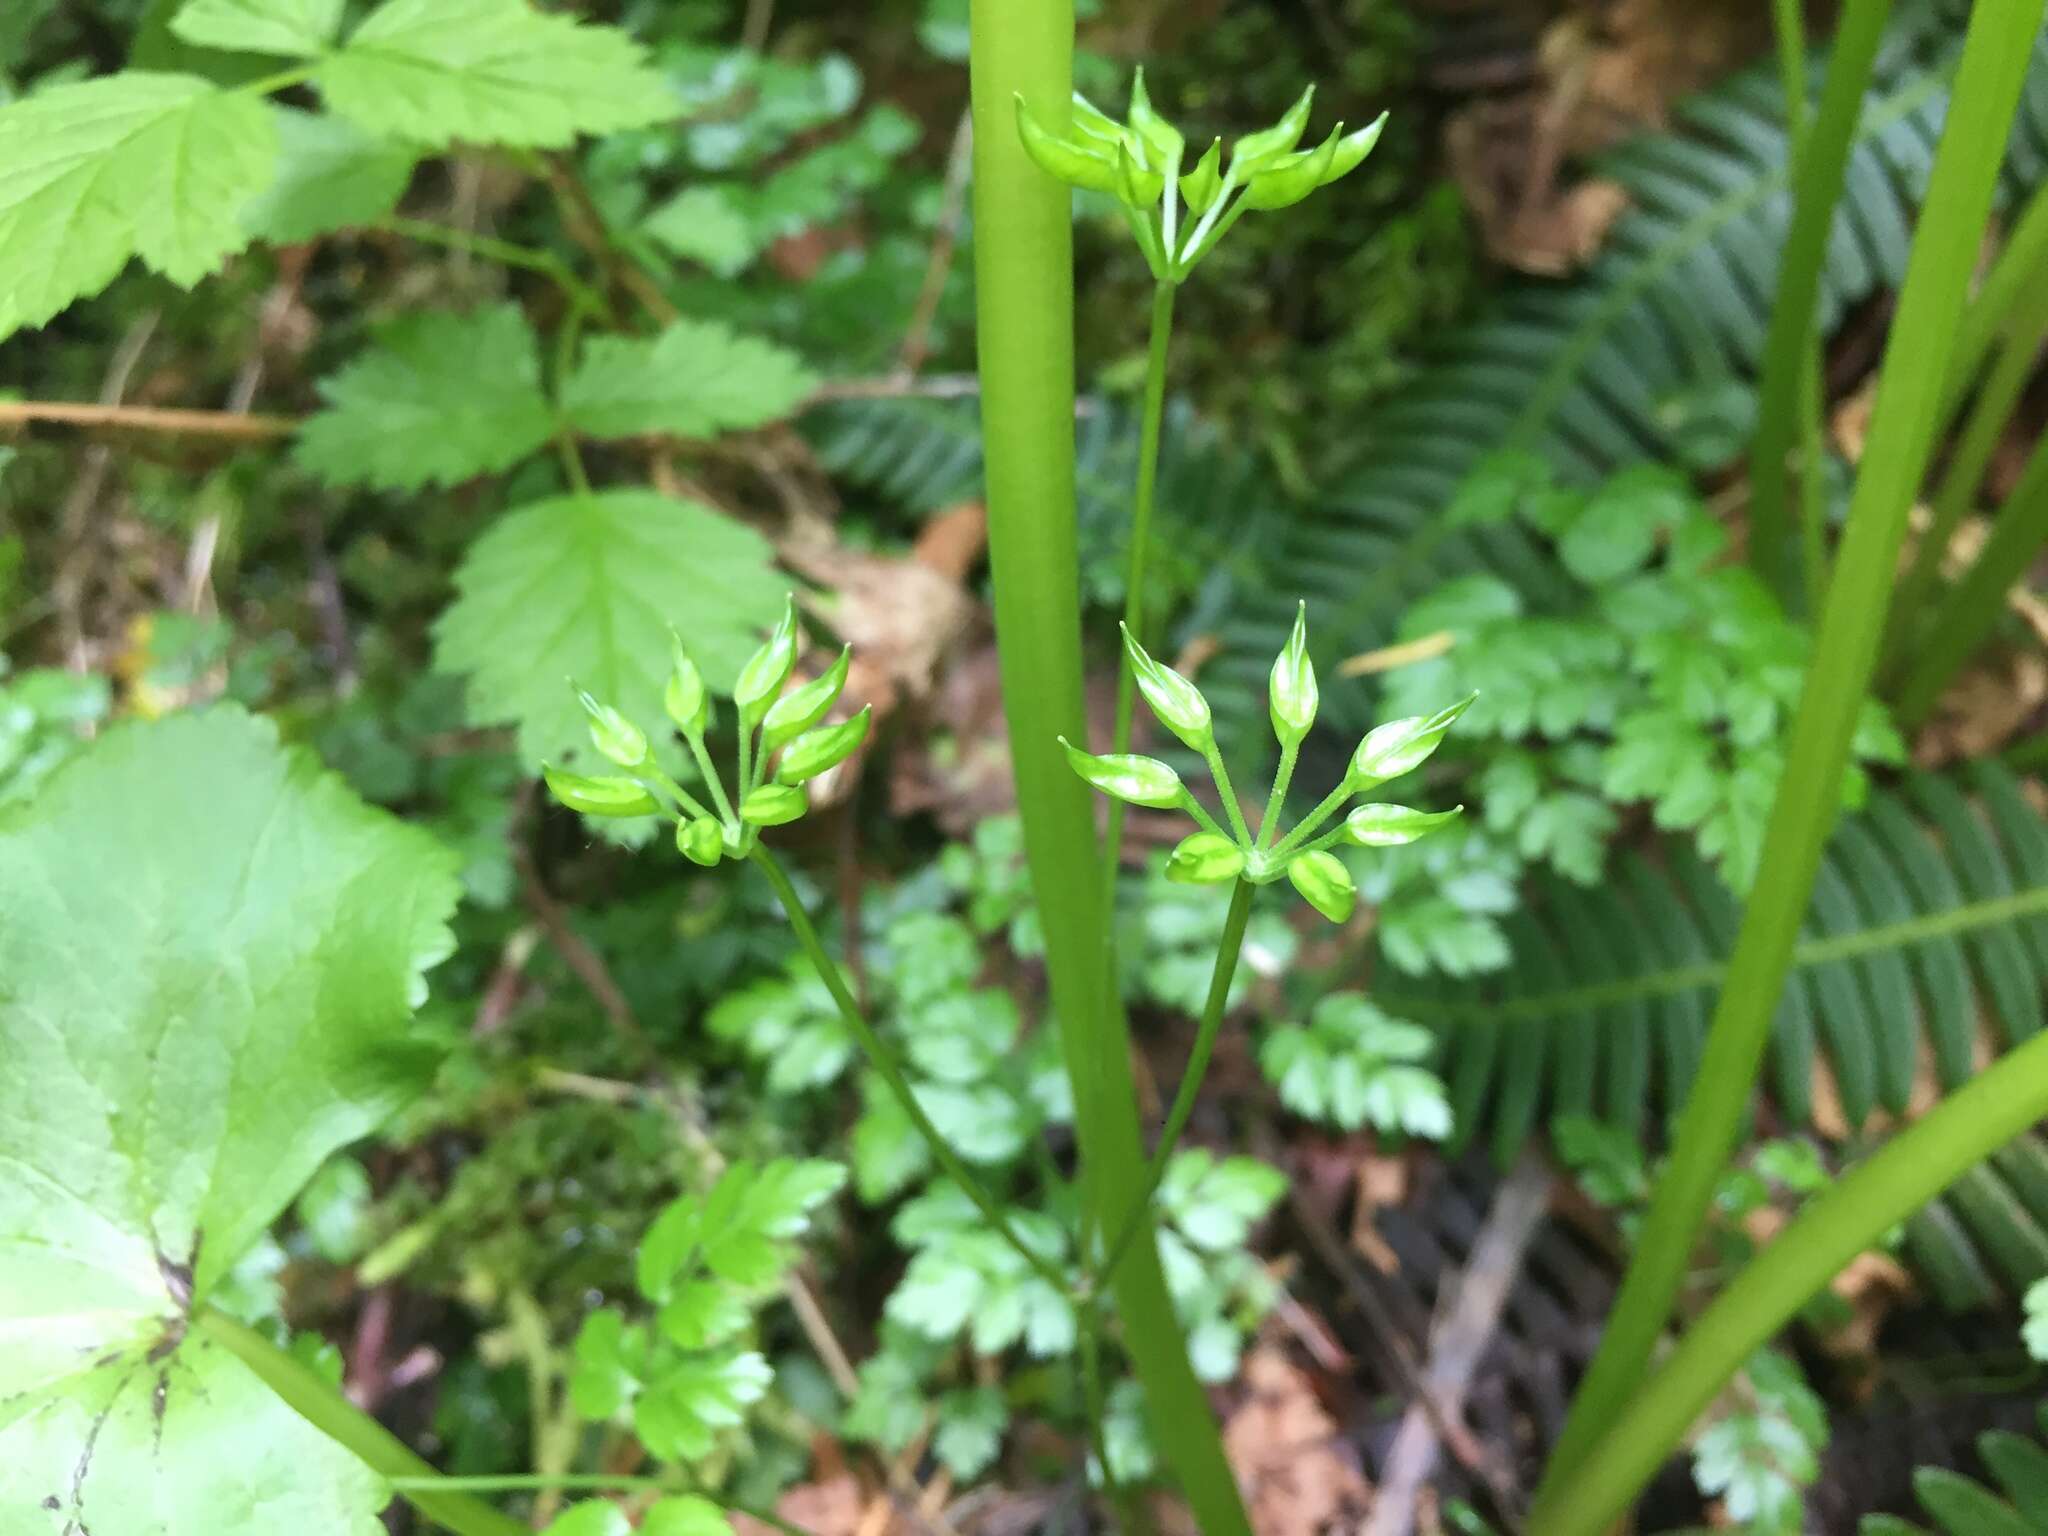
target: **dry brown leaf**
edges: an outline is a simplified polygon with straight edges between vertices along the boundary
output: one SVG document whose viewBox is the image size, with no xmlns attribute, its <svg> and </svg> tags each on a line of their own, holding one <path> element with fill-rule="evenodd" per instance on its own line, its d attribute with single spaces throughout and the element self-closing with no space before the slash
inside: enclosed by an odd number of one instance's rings
<svg viewBox="0 0 2048 1536">
<path fill-rule="evenodd" d="M 843 1471 L 814 1482 L 800 1484 L 787 1490 L 776 1502 L 775 1514 L 814 1536 L 856 1536 L 867 1501 L 859 1483 L 851 1473 Z M 779 1536 L 775 1528 L 744 1515 L 734 1514 L 731 1521 L 737 1536 Z"/>
<path fill-rule="evenodd" d="M 1224 1428 L 1224 1448 L 1245 1497 L 1255 1536 L 1317 1536 L 1334 1528 L 1350 1529 L 1364 1512 L 1369 1490 L 1336 1424 L 1317 1399 L 1308 1377 L 1275 1349 L 1260 1348 L 1248 1357 L 1243 1374 L 1250 1396 L 1229 1416 Z"/>
</svg>

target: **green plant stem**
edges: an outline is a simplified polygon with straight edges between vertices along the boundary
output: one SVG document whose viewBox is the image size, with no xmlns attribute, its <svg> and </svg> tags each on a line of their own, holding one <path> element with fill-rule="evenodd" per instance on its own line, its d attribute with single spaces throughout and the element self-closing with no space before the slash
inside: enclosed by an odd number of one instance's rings
<svg viewBox="0 0 2048 1536">
<path fill-rule="evenodd" d="M 1822 849 L 1837 814 L 1851 738 L 1873 670 L 1890 587 L 1913 499 L 1931 453 L 1942 384 L 2010 123 L 2044 9 L 2043 0 L 1974 8 L 1886 352 L 1868 440 L 1765 838 L 1763 863 L 1744 914 L 1708 1038 L 1667 1164 L 1657 1187 L 1599 1349 L 1582 1383 L 1537 1497 L 1537 1510 L 1551 1509 L 1553 1491 L 1624 1418 L 1667 1321 L 1714 1189 L 1736 1139 L 1816 877 Z"/>
<path fill-rule="evenodd" d="M 1907 573 L 1899 585 L 1887 638 L 1887 660 L 1896 668 L 1921 652 L 1919 627 L 1953 535 L 1975 503 L 1976 494 L 2017 402 L 2032 375 L 2043 335 L 2048 333 L 2048 269 L 2044 269 L 2035 285 L 2013 307 L 2010 326 L 1997 359 L 1977 394 L 1949 463 L 1932 501 L 1930 520 Z"/>
<path fill-rule="evenodd" d="M 1015 134 L 1015 95 L 1054 132 L 1065 130 L 1071 111 L 1073 28 L 1072 0 L 972 0 L 970 23 L 977 335 L 992 576 L 1002 685 L 1028 865 L 1043 924 L 1052 1007 L 1075 1100 L 1084 1206 L 1098 1226 L 1136 1200 L 1144 1173 L 1127 1025 L 1119 1002 L 1091 793 L 1066 762 L 1056 736 L 1084 739 L 1075 491 L 1071 195 L 1032 164 Z M 1153 1240 L 1136 1242 L 1114 1278 L 1113 1295 L 1156 1439 L 1205 1536 L 1248 1536 L 1249 1525 L 1205 1392 L 1194 1374 Z"/>
<path fill-rule="evenodd" d="M 1970 569 L 1949 593 L 1925 634 L 1913 644 L 1909 668 L 1896 696 L 1895 713 L 1901 726 L 1912 729 L 1924 722 L 1956 673 L 1991 634 L 2006 611 L 2005 594 L 2021 578 L 2048 536 L 2048 435 L 2036 445 L 2021 476 L 1995 522 L 1993 532 Z"/>
<path fill-rule="evenodd" d="M 1799 517 L 1802 587 L 1807 612 L 1817 609 L 1826 581 L 1826 554 L 1822 474 L 1822 339 L 1810 327 L 1801 363 L 1798 405 Z M 1808 71 L 1801 0 L 1772 0 L 1772 14 L 1787 123 L 1795 169 L 1806 153 L 1810 114 L 1807 99 Z"/>
<path fill-rule="evenodd" d="M 1818 350 L 1816 304 L 1834 210 L 1841 193 L 1862 104 L 1890 8 L 1890 0 L 1846 0 L 1833 42 L 1819 107 L 1801 145 L 1796 123 L 1788 117 L 1795 157 L 1796 202 L 1784 249 L 1763 359 L 1756 431 L 1751 450 L 1750 559 L 1755 570 L 1782 596 L 1792 590 L 1786 475 L 1796 432 L 1802 432 L 1810 413 L 1802 409 L 1799 396 L 1817 383 L 1813 360 Z M 1816 443 L 1807 444 L 1804 455 L 1815 458 Z M 1804 101 L 1803 72 L 1795 95 Z"/>
<path fill-rule="evenodd" d="M 609 310 L 597 291 L 581 281 L 555 253 L 421 220 L 393 215 L 379 221 L 377 227 L 417 242 L 460 251 L 509 267 L 530 271 L 555 283 L 574 310 L 589 318 L 605 322 Z"/>
<path fill-rule="evenodd" d="M 943 1172 L 967 1194 L 998 1235 L 1024 1259 L 1034 1271 L 1063 1295 L 1071 1289 L 1070 1277 L 1049 1259 L 1024 1242 L 1000 1206 L 929 1119 L 895 1055 L 868 1023 L 837 965 L 825 949 L 787 873 L 763 844 L 756 843 L 748 856 L 762 870 L 774 890 L 808 959 L 833 999 L 848 1030 L 925 1141 Z"/>
<path fill-rule="evenodd" d="M 1358 792 L 1348 775 L 1269 852 L 1269 858 L 1276 860 L 1298 848 L 1329 816 Z"/>
<path fill-rule="evenodd" d="M 1961 323 L 1944 393 L 1944 421 L 1958 407 L 2019 301 L 2048 271 L 2048 182 L 2043 183 L 2032 191 Z"/>
<path fill-rule="evenodd" d="M 1279 819 L 1297 762 L 1299 747 L 1298 740 L 1283 743 L 1280 759 L 1269 798 L 1258 828 L 1257 846 L 1262 849 L 1269 847 L 1277 832 Z"/>
<path fill-rule="evenodd" d="M 1605 1530 L 1639 1492 L 1729 1377 L 1841 1269 L 1961 1174 L 2048 1113 L 2048 1034 L 2037 1034 L 1939 1104 L 1817 1198 L 1744 1269 L 1687 1331 L 1674 1351 L 1632 1396 L 1627 1414 L 1538 1505 L 1528 1522 L 1528 1536 L 1585 1536 Z"/>
<path fill-rule="evenodd" d="M 200 1307 L 192 1317 L 192 1330 L 230 1352 L 305 1420 L 388 1480 L 406 1479 L 403 1497 L 422 1515 L 460 1536 L 531 1536 L 528 1527 L 462 1491 L 450 1488 L 431 1466 L 373 1418 L 359 1410 L 311 1368 L 246 1325 L 210 1307 Z"/>
<path fill-rule="evenodd" d="M 1218 1036 L 1245 936 L 1254 884 L 1241 877 L 1235 881 L 1205 1003 L 1193 1046 L 1160 1136 L 1148 1164 L 1138 1200 L 1126 1214 L 1115 1239 L 1108 1248 L 1099 1275 L 1111 1281 L 1131 1244 L 1151 1214 L 1151 1205 L 1195 1105 Z"/>
<path fill-rule="evenodd" d="M 1169 280 L 1156 283 L 1152 310 L 1137 469 L 1129 542 L 1123 624 L 1140 645 L 1145 643 L 1145 597 L 1172 322 L 1177 286 Z M 1130 751 L 1135 703 L 1135 672 L 1128 655 L 1121 652 L 1112 750 L 1120 754 Z M 1113 910 L 1126 808 L 1122 801 L 1110 801 L 1104 852 L 1105 882 Z"/>
</svg>

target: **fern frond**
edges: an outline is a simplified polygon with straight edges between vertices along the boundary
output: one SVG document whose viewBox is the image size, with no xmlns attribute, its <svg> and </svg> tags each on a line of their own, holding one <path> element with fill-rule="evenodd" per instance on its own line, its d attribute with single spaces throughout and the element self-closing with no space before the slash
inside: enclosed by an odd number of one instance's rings
<svg viewBox="0 0 2048 1536">
<path fill-rule="evenodd" d="M 2048 1531 L 2048 1452 L 2040 1441 L 2004 1430 L 1991 1430 L 1977 1438 L 1978 1451 L 1996 1483 L 1996 1489 L 1946 1468 L 1923 1466 L 1914 1471 L 1914 1487 L 1918 1501 L 1941 1536 L 2044 1536 Z M 1928 1536 L 1927 1529 L 1893 1516 L 1868 1516 L 1859 1525 L 1860 1536 Z M 2048 1440 L 2048 1406 L 2039 1415 L 2041 1436 Z"/>
<path fill-rule="evenodd" d="M 1556 572 L 1519 529 L 1450 527 L 1441 515 L 1469 471 L 1486 455 L 1509 448 L 1537 451 L 1569 478 L 1592 484 L 1637 461 L 1674 459 L 1677 424 L 1665 407 L 1689 391 L 1731 379 L 1752 390 L 1790 209 L 1790 155 L 1778 86 L 1766 63 L 1685 104 L 1673 131 L 1637 138 L 1601 165 L 1632 197 L 1592 268 L 1570 283 L 1527 281 L 1510 286 L 1493 315 L 1462 329 L 1430 367 L 1365 425 L 1360 467 L 1296 524 L 1256 582 L 1235 592 L 1220 647 L 1219 729 L 1241 728 L 1257 720 L 1263 665 L 1284 640 L 1299 598 L 1310 600 L 1319 666 L 1387 644 L 1406 607 L 1448 577 L 1494 572 L 1541 605 L 1555 595 Z M 1947 75 L 1961 38 L 1952 3 L 1902 6 L 1876 69 L 1821 276 L 1820 321 L 1831 329 L 1849 307 L 1900 279 L 1947 100 Z M 2032 184 L 2048 166 L 2048 39 L 2039 44 L 2006 163 L 2005 195 Z M 1324 719 L 1345 732 L 1364 727 L 1371 702 L 1360 689 L 1331 690 Z"/>
</svg>

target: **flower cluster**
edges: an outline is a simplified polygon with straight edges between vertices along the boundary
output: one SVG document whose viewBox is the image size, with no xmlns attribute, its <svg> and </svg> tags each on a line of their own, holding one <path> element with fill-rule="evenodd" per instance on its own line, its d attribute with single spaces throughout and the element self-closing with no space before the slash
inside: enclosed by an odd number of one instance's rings
<svg viewBox="0 0 2048 1536">
<path fill-rule="evenodd" d="M 1092 755 L 1061 739 L 1073 768 L 1094 788 L 1133 805 L 1186 811 L 1202 828 L 1179 843 L 1167 867 L 1168 877 L 1188 884 L 1241 880 L 1264 885 L 1285 876 L 1314 908 L 1333 923 L 1346 922 L 1356 905 L 1356 890 L 1347 867 L 1328 849 L 1341 840 L 1370 848 L 1406 844 L 1451 821 L 1463 808 L 1433 813 L 1387 802 L 1357 805 L 1334 829 L 1318 838 L 1316 830 L 1353 797 L 1415 769 L 1430 756 L 1476 694 L 1430 715 L 1387 722 L 1368 733 L 1351 756 L 1343 779 L 1317 807 L 1282 836 L 1278 823 L 1299 750 L 1315 719 L 1320 699 L 1313 667 L 1308 656 L 1304 604 L 1271 673 L 1268 710 L 1282 753 L 1265 814 L 1255 837 L 1248 827 L 1215 740 L 1210 705 L 1191 682 L 1149 655 L 1126 628 L 1123 638 L 1139 689 L 1161 724 L 1206 760 L 1229 823 L 1228 831 L 1209 814 L 1169 764 L 1140 754 Z"/>
<path fill-rule="evenodd" d="M 1341 121 L 1315 149 L 1297 150 L 1308 123 L 1314 88 L 1311 84 L 1275 125 L 1237 139 L 1226 164 L 1219 138 L 1187 170 L 1185 136 L 1149 102 L 1141 68 L 1135 76 L 1127 121 L 1119 123 L 1075 93 L 1067 131 L 1057 132 L 1040 121 L 1020 95 L 1016 100 L 1019 132 L 1026 151 L 1040 168 L 1066 184 L 1106 193 L 1118 200 L 1158 282 L 1180 283 L 1245 211 L 1285 209 L 1354 170 L 1377 144 L 1387 115 L 1346 136 Z"/>
<path fill-rule="evenodd" d="M 792 598 L 773 633 L 743 666 L 731 694 L 738 727 L 736 790 L 730 798 L 704 744 L 714 718 L 711 698 L 701 674 L 678 640 L 674 641 L 673 670 L 663 698 L 667 715 L 690 749 L 716 810 L 706 807 L 659 767 L 645 731 L 617 710 L 580 692 L 596 751 L 624 772 L 596 778 L 544 767 L 548 788 L 561 803 L 584 814 L 615 817 L 669 814 L 677 820 L 677 846 L 689 859 L 708 868 L 724 857 L 743 858 L 751 851 L 760 828 L 796 821 L 810 808 L 806 783 L 847 760 L 864 742 L 872 725 L 869 706 L 842 722 L 821 725 L 845 687 L 851 651 L 847 647 L 821 676 L 784 693 L 804 643 Z"/>
</svg>

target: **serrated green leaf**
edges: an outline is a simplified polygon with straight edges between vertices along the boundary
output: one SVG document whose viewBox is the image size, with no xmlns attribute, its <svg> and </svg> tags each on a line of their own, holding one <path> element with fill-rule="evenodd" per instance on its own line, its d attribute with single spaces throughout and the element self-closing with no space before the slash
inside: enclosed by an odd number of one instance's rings
<svg viewBox="0 0 2048 1536">
<path fill-rule="evenodd" d="M 274 105 L 270 108 L 279 146 L 272 181 L 244 207 L 241 217 L 244 229 L 254 238 L 277 244 L 301 243 L 337 230 L 371 224 L 389 214 L 403 194 L 419 158 L 416 149 L 372 136 L 345 120 Z"/>
<path fill-rule="evenodd" d="M 676 116 L 681 103 L 648 62 L 641 47 L 622 31 L 537 11 L 522 0 L 388 0 L 317 68 L 317 84 L 332 108 L 375 132 L 440 148 L 453 142 L 563 148 L 577 137 L 654 124 Z"/>
<path fill-rule="evenodd" d="M 695 1462 L 711 1452 L 719 1431 L 736 1427 L 743 1421 L 743 1410 L 764 1396 L 774 1373 L 759 1353 L 741 1352 L 720 1358 L 695 1356 L 679 1362 L 646 1387 L 634 1403 L 634 1427 L 640 1439 L 657 1458 Z"/>
<path fill-rule="evenodd" d="M 746 269 L 760 249 L 751 224 L 736 202 L 735 192 L 723 186 L 698 184 L 688 187 L 653 212 L 641 225 L 642 231 L 676 255 L 700 263 L 718 277 L 729 278 Z"/>
<path fill-rule="evenodd" d="M 380 332 L 376 345 L 318 386 L 326 407 L 303 423 L 294 450 L 300 465 L 330 484 L 410 491 L 431 485 L 447 486 L 506 468 L 545 445 L 556 430 L 553 413 L 541 386 L 537 338 L 516 305 L 498 304 L 463 313 L 431 310 L 403 317 Z"/>
<path fill-rule="evenodd" d="M 540 1536 L 630 1536 L 633 1529 L 632 1521 L 620 1504 L 604 1499 L 590 1499 L 574 1505 L 564 1510 L 544 1528 Z"/>
<path fill-rule="evenodd" d="M 237 52 L 296 57 L 318 57 L 333 42 L 341 22 L 344 0 L 191 0 L 180 9 L 170 25 L 174 35 L 188 44 Z"/>
<path fill-rule="evenodd" d="M 223 90 L 192 76 L 131 71 L 73 85 L 52 87 L 0 109 L 0 313 L 0 339 L 23 326 L 40 325 L 77 298 L 99 292 L 135 257 L 181 286 L 191 286 L 249 243 L 239 215 L 269 179 L 278 148 L 269 109 L 259 97 Z"/>
<path fill-rule="evenodd" d="M 762 630 L 781 614 L 789 584 L 771 569 L 767 543 L 750 530 L 698 504 L 640 490 L 615 490 L 535 502 L 500 518 L 473 546 L 456 575 L 457 599 L 436 627 L 438 666 L 469 676 L 468 717 L 478 724 L 511 721 L 518 725 L 521 754 L 529 764 L 588 752 L 581 710 L 562 680 L 570 675 L 635 719 L 661 719 L 673 624 L 714 688 L 729 687 Z"/>
<path fill-rule="evenodd" d="M 693 1280 L 675 1289 L 658 1313 L 657 1324 L 662 1334 L 679 1348 L 690 1350 L 707 1348 L 727 1341 L 744 1328 L 753 1313 L 742 1295 L 715 1280 Z"/>
<path fill-rule="evenodd" d="M 0 1121 L 0 1293 L 8 1298 L 0 1349 L 0 1509 L 51 1509 L 50 1529 L 143 1530 L 189 1536 L 279 1516 L 322 1536 L 352 1536 L 385 1500 L 381 1482 L 284 1406 L 234 1358 L 185 1324 L 331 1153 L 374 1129 L 423 1086 L 434 1058 L 410 1036 L 423 968 L 445 953 L 457 886 L 452 857 L 427 836 L 367 807 L 305 752 L 282 750 L 270 724 L 227 708 L 112 729 L 28 803 L 0 816 Z M 233 1458 L 212 1452 L 231 1437 Z"/>
<path fill-rule="evenodd" d="M 606 438 L 653 434 L 707 438 L 723 431 L 756 427 L 785 417 L 816 387 L 817 379 L 795 354 L 761 339 L 736 333 L 715 322 L 682 320 L 652 338 L 600 337 L 591 340 L 562 394 L 566 419 L 587 435 Z"/>
<path fill-rule="evenodd" d="M 693 1495 L 671 1495 L 658 1500 L 648 1508 L 640 1523 L 640 1536 L 733 1536 L 732 1526 L 725 1512 L 708 1499 Z"/>
<path fill-rule="evenodd" d="M 1009 1407 L 1001 1391 L 991 1386 L 951 1391 L 938 1401 L 938 1426 L 933 1437 L 933 1453 L 957 1480 L 972 1481 L 995 1462 L 1010 1418 Z"/>
</svg>

